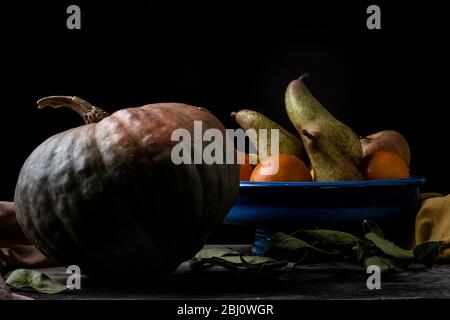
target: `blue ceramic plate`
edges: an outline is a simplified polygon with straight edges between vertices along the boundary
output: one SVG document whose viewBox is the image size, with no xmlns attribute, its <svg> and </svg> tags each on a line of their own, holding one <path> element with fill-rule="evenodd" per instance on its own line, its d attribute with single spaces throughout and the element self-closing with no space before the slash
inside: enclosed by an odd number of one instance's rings
<svg viewBox="0 0 450 320">
<path fill-rule="evenodd" d="M 266 183 L 260 182 L 241 182 L 238 201 L 225 218 L 225 223 L 249 225 L 254 226 L 256 230 L 256 241 L 266 240 L 269 235 L 276 231 L 291 231 L 310 228 L 324 228 L 358 233 L 362 232 L 362 223 L 365 219 L 372 220 L 378 223 L 392 239 L 401 238 L 405 239 L 410 234 L 419 205 L 420 189 L 426 178 L 415 176 L 406 179 L 329 182 Z"/>
</svg>

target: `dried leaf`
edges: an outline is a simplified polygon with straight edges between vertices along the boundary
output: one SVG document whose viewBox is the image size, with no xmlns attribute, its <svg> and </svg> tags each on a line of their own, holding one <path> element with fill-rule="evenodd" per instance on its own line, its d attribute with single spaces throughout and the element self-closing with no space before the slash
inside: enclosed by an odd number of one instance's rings
<svg viewBox="0 0 450 320">
<path fill-rule="evenodd" d="M 443 243 L 443 241 L 427 241 L 416 246 L 413 252 L 415 259 L 419 262 L 424 264 L 427 268 L 431 268 L 435 265 L 438 259 Z"/>
<path fill-rule="evenodd" d="M 391 271 L 398 272 L 405 271 L 403 267 L 395 263 L 393 259 L 386 258 L 379 256 L 372 256 L 364 259 L 364 267 L 367 268 L 372 265 L 377 265 L 382 273 L 390 272 Z"/>
<path fill-rule="evenodd" d="M 57 282 L 46 275 L 38 271 L 26 269 L 17 269 L 11 273 L 6 282 L 10 287 L 16 288 L 20 288 L 29 287 L 34 289 L 39 292 L 49 294 L 53 294 L 65 291 L 67 287 Z"/>
<path fill-rule="evenodd" d="M 287 265 L 287 262 L 282 261 L 278 261 L 272 258 L 264 256 L 243 256 L 237 251 L 229 249 L 204 249 L 197 254 L 194 258 L 195 261 L 201 264 L 209 264 L 221 266 L 231 271 L 241 271 L 247 269 L 257 269 L 261 270 L 266 269 L 276 269 L 281 268 Z"/>
<path fill-rule="evenodd" d="M 338 253 L 324 250 L 319 248 L 293 236 L 282 232 L 278 232 L 273 235 L 269 243 L 268 248 L 266 254 L 269 255 L 279 253 L 291 253 L 301 249 L 306 249 L 328 255 L 335 255 Z"/>
<path fill-rule="evenodd" d="M 205 263 L 210 263 L 210 264 L 222 266 L 224 268 L 230 271 L 237 272 L 242 271 L 239 264 L 219 257 L 215 257 L 207 259 L 201 261 Z M 236 257 L 239 258 L 239 257 L 240 256 Z"/>
<path fill-rule="evenodd" d="M 216 259 L 225 261 L 233 264 L 240 265 L 241 263 L 240 255 L 235 255 L 237 256 L 231 256 L 213 257 L 209 259 Z"/>
<path fill-rule="evenodd" d="M 293 236 L 296 236 L 304 233 L 314 238 L 323 244 L 328 246 L 341 245 L 353 245 L 361 239 L 349 233 L 338 231 L 322 229 L 318 229 L 316 230 L 304 230 L 294 233 Z"/>
<path fill-rule="evenodd" d="M 376 223 L 374 221 L 368 220 L 364 220 L 363 224 L 363 228 L 365 233 L 373 233 L 377 235 L 378 237 L 383 238 L 384 238 L 384 233 L 377 223 L 376 225 Z"/>
<path fill-rule="evenodd" d="M 258 270 L 278 269 L 287 266 L 288 262 L 284 261 L 278 261 L 266 256 L 240 256 L 241 260 L 243 266 L 249 269 L 260 269 Z"/>
<path fill-rule="evenodd" d="M 314 244 L 311 244 L 303 240 L 282 232 L 278 232 L 272 236 L 271 240 L 268 245 L 267 249 L 264 255 L 271 257 L 277 260 L 279 260 L 299 263 L 305 259 L 307 255 L 311 255 L 311 259 L 317 258 L 321 256 L 334 257 L 338 256 L 340 252 L 336 251 L 328 251 L 318 247 Z"/>
<path fill-rule="evenodd" d="M 232 256 L 234 255 L 239 256 L 241 252 L 232 249 L 226 248 L 206 248 L 208 249 L 203 249 L 198 252 L 194 257 L 196 259 L 206 259 L 214 257 Z"/>
<path fill-rule="evenodd" d="M 392 242 L 389 241 L 380 237 L 376 234 L 372 232 L 370 232 L 365 235 L 365 238 L 373 242 L 374 245 L 388 255 L 398 259 L 413 259 L 414 255 L 412 251 L 406 250 L 399 247 Z"/>
</svg>

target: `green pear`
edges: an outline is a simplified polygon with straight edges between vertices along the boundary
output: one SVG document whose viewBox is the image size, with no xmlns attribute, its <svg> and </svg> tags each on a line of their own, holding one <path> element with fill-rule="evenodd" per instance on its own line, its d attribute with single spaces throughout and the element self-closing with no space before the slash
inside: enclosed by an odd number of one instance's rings
<svg viewBox="0 0 450 320">
<path fill-rule="evenodd" d="M 362 158 L 362 148 L 358 136 L 347 126 L 333 117 L 333 115 L 327 111 L 311 93 L 302 80 L 309 75 L 305 74 L 298 79 L 292 81 L 286 89 L 285 98 L 286 109 L 289 117 L 299 133 L 305 130 L 312 132 L 318 132 L 322 134 L 324 138 L 329 140 L 329 145 L 333 145 L 344 157 L 348 159 L 356 166 L 360 165 Z M 304 136 L 302 135 L 303 144 L 305 143 Z M 307 152 L 309 157 L 311 158 L 311 154 Z"/>
<path fill-rule="evenodd" d="M 257 147 L 258 159 L 261 161 L 274 154 L 271 154 L 271 129 L 278 129 L 279 137 L 278 141 L 279 145 L 278 150 L 278 154 L 287 154 L 294 155 L 305 161 L 305 154 L 303 145 L 301 140 L 297 137 L 267 117 L 260 113 L 249 109 L 243 109 L 238 112 L 234 112 L 231 114 L 242 128 L 246 131 L 249 129 L 253 129 L 257 132 L 255 136 L 249 135 L 250 142 Z M 263 144 L 259 134 L 261 129 L 267 129 L 267 140 Z"/>
<path fill-rule="evenodd" d="M 312 131 L 302 130 L 301 134 L 306 151 L 309 156 L 314 173 L 314 181 L 321 182 L 347 181 L 356 180 L 364 180 L 363 176 L 354 163 L 347 158 L 337 147 L 332 140 L 327 137 L 320 132 L 316 131 Z"/>
<path fill-rule="evenodd" d="M 360 138 L 363 153 L 363 157 L 367 156 L 377 151 L 388 151 L 396 154 L 402 158 L 409 167 L 410 163 L 410 149 L 407 140 L 399 132 L 392 130 L 384 130 L 365 137 Z"/>
</svg>

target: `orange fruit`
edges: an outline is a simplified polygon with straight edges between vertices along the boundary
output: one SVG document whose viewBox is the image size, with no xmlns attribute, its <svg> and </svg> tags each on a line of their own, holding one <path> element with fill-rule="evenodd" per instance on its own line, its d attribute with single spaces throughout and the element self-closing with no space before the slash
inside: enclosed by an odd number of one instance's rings
<svg viewBox="0 0 450 320">
<path fill-rule="evenodd" d="M 286 154 L 281 154 L 275 155 L 269 157 L 257 164 L 252 173 L 250 181 L 269 182 L 293 182 L 312 181 L 311 175 L 308 168 L 302 160 L 295 156 Z"/>
<path fill-rule="evenodd" d="M 256 164 L 257 160 L 257 155 L 255 154 L 249 154 L 239 150 L 236 150 L 237 159 L 238 163 L 252 164 Z"/>
<path fill-rule="evenodd" d="M 253 167 L 252 162 L 253 160 L 255 164 L 257 159 L 257 154 L 248 154 L 242 151 L 238 150 L 236 150 L 237 159 L 238 163 L 240 166 L 240 181 L 249 181 L 254 167 Z"/>
<path fill-rule="evenodd" d="M 243 163 L 245 164 L 240 164 L 240 181 L 250 181 L 250 178 L 253 171 L 253 166 L 247 163 Z"/>
<path fill-rule="evenodd" d="M 403 159 L 396 154 L 386 151 L 378 151 L 363 158 L 361 169 L 362 169 L 362 172 L 366 179 L 376 180 L 379 179 L 394 179 L 405 178 L 409 177 L 409 171 L 408 167 Z"/>
</svg>

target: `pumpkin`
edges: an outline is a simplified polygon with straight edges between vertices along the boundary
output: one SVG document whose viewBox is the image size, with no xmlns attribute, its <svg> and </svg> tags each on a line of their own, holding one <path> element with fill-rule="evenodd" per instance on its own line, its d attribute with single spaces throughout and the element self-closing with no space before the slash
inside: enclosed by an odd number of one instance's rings
<svg viewBox="0 0 450 320">
<path fill-rule="evenodd" d="M 171 160 L 171 150 L 178 141 L 171 141 L 171 133 L 178 128 L 184 128 L 193 133 L 194 120 L 202 121 L 203 130 L 212 128 L 219 129 L 225 137 L 225 129 L 218 119 L 205 109 L 178 103 L 151 104 L 136 108 L 122 109 L 110 115 L 79 98 L 54 96 L 38 100 L 39 108 L 69 106 L 85 118 L 85 125 L 52 136 L 34 150 L 21 169 L 15 192 L 15 200 L 17 219 L 24 232 L 44 254 L 66 265 L 79 265 L 82 273 L 97 276 L 109 276 L 125 271 L 132 276 L 157 275 L 173 271 L 182 262 L 190 258 L 201 248 L 236 200 L 239 187 L 239 166 L 235 164 L 187 164 L 175 165 Z"/>
</svg>

